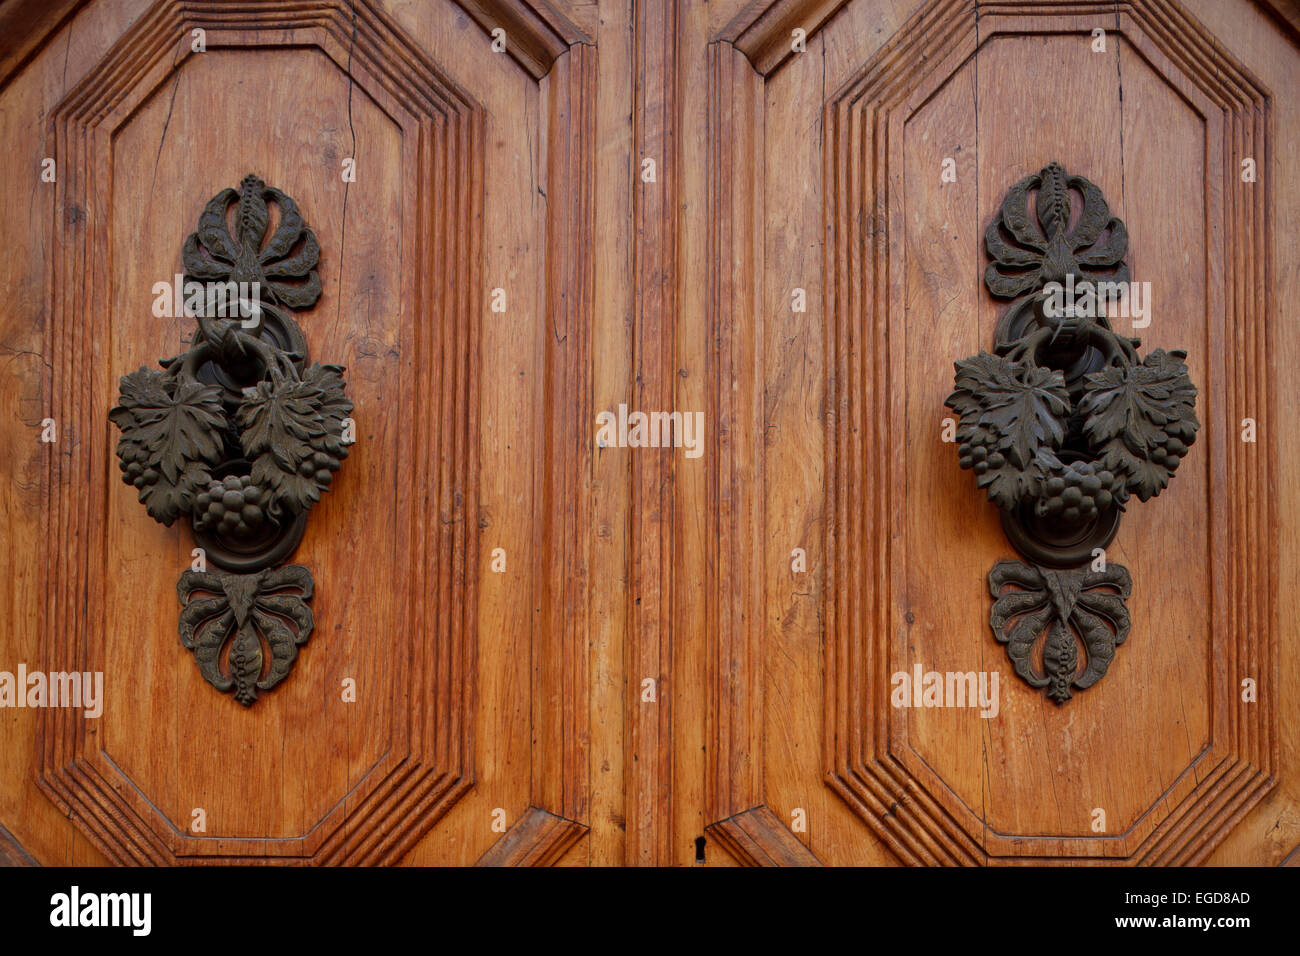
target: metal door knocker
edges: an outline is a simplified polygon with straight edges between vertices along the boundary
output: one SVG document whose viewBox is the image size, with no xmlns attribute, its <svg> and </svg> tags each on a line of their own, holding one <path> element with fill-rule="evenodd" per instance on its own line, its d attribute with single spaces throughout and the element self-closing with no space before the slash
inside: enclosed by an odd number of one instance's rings
<svg viewBox="0 0 1300 956">
<path fill-rule="evenodd" d="M 996 323 L 994 349 L 956 362 L 955 389 L 945 402 L 960 418 L 956 433 L 960 466 L 976 473 L 976 483 L 1000 509 L 1006 538 L 1029 563 L 999 560 L 988 577 L 994 602 L 989 623 L 1022 678 L 1060 704 L 1102 677 L 1129 630 L 1130 575 L 1124 567 L 1104 561 L 1104 550 L 1117 533 L 1124 508 L 1134 495 L 1144 502 L 1166 488 L 1200 428 L 1194 413 L 1196 394 L 1181 351 L 1155 350 L 1140 359 L 1140 341 L 1113 332 L 1105 312 L 1128 284 L 1127 235 L 1096 185 L 1054 163 L 1012 187 L 984 237 L 990 262 L 984 280 L 994 297 L 1014 300 Z M 1041 639 L 1040 668 L 1033 651 Z M 1073 217 L 1076 193 L 1083 202 Z"/>
<path fill-rule="evenodd" d="M 237 190 L 226 188 L 209 202 L 183 248 L 185 313 L 197 319 L 197 329 L 188 351 L 160 362 L 161 371 L 144 367 L 121 378 L 119 403 L 108 415 L 121 432 L 117 453 L 124 482 L 135 487 L 150 516 L 168 527 L 179 517 L 188 517 L 204 559 L 222 571 L 184 571 L 177 585 L 182 608 L 178 629 L 183 646 L 193 652 L 203 677 L 247 707 L 288 675 L 315 622 L 308 604 L 315 583 L 305 566 L 280 564 L 292 554 L 303 536 L 307 512 L 329 486 L 347 453 L 352 402 L 346 397 L 342 366 L 309 364 L 306 340 L 288 310 L 309 309 L 320 297 L 319 246 L 292 199 L 249 174 Z M 278 222 L 272 231 L 270 203 L 278 208 Z"/>
</svg>

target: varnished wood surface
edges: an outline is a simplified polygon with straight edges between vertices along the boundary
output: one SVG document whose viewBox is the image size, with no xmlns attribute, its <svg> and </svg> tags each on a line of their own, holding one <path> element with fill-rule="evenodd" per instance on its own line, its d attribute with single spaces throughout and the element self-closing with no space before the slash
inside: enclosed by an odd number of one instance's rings
<svg viewBox="0 0 1300 956">
<path fill-rule="evenodd" d="M 6 0 L 0 7 L 0 90 L 27 64 L 45 42 L 62 26 L 66 24 L 86 0 Z"/>
<path fill-rule="evenodd" d="M 554 866 L 586 832 L 587 827 L 531 806 L 526 812 L 477 862 L 477 866 L 494 867 L 521 866 Z"/>
<path fill-rule="evenodd" d="M 29 867 L 38 865 L 34 858 L 19 844 L 14 836 L 4 827 L 0 825 L 0 867 Z"/>
<path fill-rule="evenodd" d="M 1056 856 L 1064 862 L 1196 863 L 1231 853 L 1275 863 L 1291 850 L 1284 839 L 1239 836 L 1276 798 L 1294 687 L 1293 632 L 1276 614 L 1276 573 L 1291 574 L 1287 547 L 1266 529 L 1291 491 L 1271 442 L 1285 442 L 1281 427 L 1255 447 L 1235 441 L 1244 408 L 1270 409 L 1282 389 L 1272 257 L 1294 239 L 1268 230 L 1268 212 L 1281 198 L 1268 181 L 1238 192 L 1236 166 L 1244 155 L 1267 154 L 1280 119 L 1278 90 L 1295 82 L 1285 41 L 1244 4 L 1242 42 L 1223 44 L 1250 73 L 1207 51 L 1224 23 L 1205 29 L 1167 4 L 1126 4 L 1105 61 L 1084 43 L 1101 6 L 998 3 L 976 25 L 969 3 L 848 5 L 811 40 L 808 54 L 754 66 L 763 77 L 761 118 L 750 120 L 744 87 L 715 72 L 711 155 L 740 154 L 713 177 L 709 224 L 725 254 L 709 256 L 719 301 L 709 317 L 720 368 L 760 340 L 766 361 L 759 376 L 734 375 L 718 417 L 762 397 L 746 428 L 720 430 L 716 514 L 727 516 L 726 489 L 739 478 L 764 502 L 760 552 L 717 549 L 718 614 L 737 622 L 748 562 L 762 562 L 761 627 L 716 633 L 706 743 L 717 761 L 749 760 L 762 747 L 759 801 L 784 820 L 803 809 L 811 822 L 806 842 L 825 862 L 995 863 Z M 988 632 L 985 576 L 994 556 L 1010 554 L 995 517 L 937 438 L 953 360 L 989 346 L 996 307 L 981 287 L 983 228 L 1013 181 L 1060 156 L 1068 169 L 1092 169 L 1130 231 L 1134 273 L 1164 296 L 1156 325 L 1140 333 L 1147 347 L 1193 342 L 1207 433 L 1198 470 L 1157 501 L 1132 510 L 1112 551 L 1147 588 L 1131 604 L 1147 635 L 1124 645 L 1109 680 L 1060 710 L 1024 692 Z M 896 711 L 888 705 L 889 676 L 918 662 L 937 670 L 1003 670 L 1001 718 L 986 722 L 967 710 Z M 734 243 L 750 216 L 730 184 L 749 175 L 764 179 L 761 254 Z M 729 305 L 754 268 L 762 272 L 762 306 L 740 333 Z M 1239 679 L 1257 674 L 1274 689 L 1258 705 L 1239 702 Z M 909 52 L 874 79 L 863 70 L 887 42 Z M 791 548 L 809 548 L 809 574 L 791 573 Z M 852 310 L 829 340 L 823 309 Z M 714 64 L 726 64 L 734 26 L 719 33 Z M 791 313 L 793 287 L 808 290 L 809 314 Z M 826 420 L 841 436 L 828 454 L 821 416 L 831 388 Z M 958 183 L 942 184 L 940 163 L 955 157 Z M 1089 815 L 1100 805 L 1110 823 L 1094 838 Z M 1242 92 L 1218 93 L 1219 81 L 1241 75 Z M 734 770 L 714 777 L 725 788 L 745 779 Z M 865 450 L 843 457 L 860 435 L 872 436 Z M 740 147 L 748 136 L 766 144 L 760 153 Z M 1276 65 L 1265 79 L 1253 56 Z M 1184 558 L 1169 575 L 1171 548 Z"/>
<path fill-rule="evenodd" d="M 748 866 L 821 866 L 820 861 L 768 807 L 756 807 L 711 825 L 706 832 L 713 837 L 737 860 Z"/>
<path fill-rule="evenodd" d="M 15 158 L 0 204 L 8 308 L 0 317 L 0 509 L 9 546 L 0 557 L 0 667 L 103 668 L 111 704 L 98 721 L 63 712 L 0 710 L 0 821 L 35 863 L 196 862 L 263 856 L 275 862 L 542 865 L 695 865 L 701 836 L 706 865 L 1082 862 L 1294 865 L 1300 834 L 1300 638 L 1280 599 L 1297 585 L 1300 436 L 1285 423 L 1285 397 L 1300 385 L 1300 335 L 1285 313 L 1300 291 L 1296 269 L 1297 52 L 1285 5 L 1239 0 L 983 3 L 906 0 L 320 2 L 267 5 L 247 0 L 160 4 L 94 0 L 79 5 L 0 4 L 23 24 L 0 50 L 0 139 Z M 989 346 L 998 307 L 981 287 L 983 230 L 1008 186 L 1052 158 L 1099 184 L 1129 229 L 1133 278 L 1151 281 L 1159 310 L 1143 347 L 1187 348 L 1205 429 L 1169 492 L 1129 510 L 1112 556 L 1134 572 L 1134 629 L 1105 680 L 1060 709 L 1019 685 L 987 627 L 986 570 L 1010 552 L 993 512 L 937 437 L 953 360 Z M 317 629 L 288 681 L 247 713 L 207 686 L 176 639 L 175 577 L 189 564 L 190 532 L 156 526 L 116 477 L 107 415 L 121 374 L 180 350 L 186 323 L 150 316 L 151 284 L 179 269 L 179 248 L 207 198 L 252 169 L 296 198 L 321 241 L 323 299 L 302 321 L 314 358 L 346 364 L 360 438 L 294 557 L 317 577 Z M 890 709 L 888 674 L 914 665 L 1001 673 L 1001 715 Z M 594 414 L 618 407 L 705 412 L 705 453 L 593 447 Z M 1227 176 L 1246 154 L 1260 161 L 1260 181 L 1247 192 Z M 1259 675 L 1261 702 L 1238 703 L 1242 674 Z M 1257 446 L 1236 441 L 1241 417 L 1260 421 Z M 209 28 L 209 52 L 189 52 L 189 26 Z M 494 55 L 487 30 L 501 23 L 515 42 Z M 1109 32 L 1107 54 L 1088 49 L 1093 21 Z M 59 159 L 59 182 L 42 183 L 40 158 Z M 47 416 L 59 421 L 59 444 L 37 441 Z M 206 809 L 207 834 L 186 833 L 193 808 Z M 340 702 L 344 676 L 358 679 L 358 703 Z M 943 158 L 955 157 L 958 182 L 940 183 Z M 1089 829 L 1098 805 L 1111 821 L 1104 836 Z M 806 53 L 788 47 L 795 26 L 807 30 Z M 338 176 L 347 156 L 358 158 L 357 182 Z M 790 310 L 793 287 L 807 292 L 808 312 Z"/>
<path fill-rule="evenodd" d="M 546 402 L 586 402 L 589 327 L 591 268 L 592 58 L 561 51 L 541 84 L 509 57 L 483 56 L 464 39 L 491 40 L 452 4 L 396 6 L 163 4 L 142 20 L 138 9 L 93 4 L 70 25 L 66 67 L 56 38 L 5 94 L 57 114 L 51 141 L 62 175 L 31 212 L 30 312 L 20 317 L 53 358 L 28 372 L 51 383 L 23 392 L 62 423 L 65 453 L 32 457 L 30 541 L 60 541 L 44 577 L 17 575 L 30 628 L 15 635 L 22 661 L 81 659 L 104 672 L 111 704 L 98 724 L 65 711 L 11 713 L 22 732 L 5 756 L 25 761 L 6 797 L 39 859 L 161 862 L 263 857 L 331 862 L 473 862 L 532 804 L 585 814 L 585 635 L 561 608 L 541 622 L 530 605 L 552 592 L 542 543 L 576 536 L 543 534 L 548 506 L 569 514 L 586 499 L 574 411 L 548 417 Z M 208 692 L 175 640 L 175 577 L 189 562 L 189 532 L 155 526 L 111 473 L 105 416 L 119 374 L 178 350 L 185 323 L 149 316 L 151 282 L 170 277 L 203 201 L 251 168 L 294 196 L 322 242 L 322 304 L 302 320 L 313 356 L 347 365 L 359 441 L 296 557 L 317 576 L 316 633 L 287 684 L 247 712 Z M 568 685 L 555 723 L 529 685 L 551 679 L 529 663 L 558 655 Z M 40 115 L 22 113 L 6 135 L 45 144 Z M 105 118 L 76 104 L 114 90 L 126 95 Z M 85 337 L 93 301 L 116 318 Z M 45 491 L 57 486 L 58 511 L 41 524 Z M 491 288 L 506 291 L 506 313 L 487 313 Z M 207 52 L 190 50 L 190 27 L 207 29 Z M 205 811 L 207 831 L 187 834 L 193 809 Z M 341 701 L 342 678 L 357 680 L 357 703 Z M 276 32 L 257 33 L 258 15 L 279 16 Z M 356 182 L 339 175 L 343 157 L 357 158 Z M 495 547 L 506 550 L 506 571 L 489 571 Z M 544 329 L 574 326 L 559 346 Z M 61 476 L 53 487 L 42 475 L 42 458 Z M 58 810 L 79 816 L 81 828 L 59 821 Z M 242 134 L 244 149 L 214 146 Z M 42 329 L 43 302 L 56 308 Z M 573 603 L 572 583 L 557 598 Z"/>
</svg>

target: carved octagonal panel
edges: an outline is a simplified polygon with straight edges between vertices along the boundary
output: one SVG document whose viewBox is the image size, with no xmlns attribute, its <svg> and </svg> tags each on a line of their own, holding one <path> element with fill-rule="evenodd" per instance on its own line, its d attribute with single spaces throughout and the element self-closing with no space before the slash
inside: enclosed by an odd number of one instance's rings
<svg viewBox="0 0 1300 956">
<path fill-rule="evenodd" d="M 826 617 L 828 783 L 909 863 L 959 863 L 1085 858 L 1161 864 L 1198 862 L 1272 783 L 1274 756 L 1272 550 L 1266 494 L 1271 448 L 1240 444 L 1233 423 L 1271 409 L 1266 328 L 1270 238 L 1267 181 L 1242 184 L 1241 160 L 1268 155 L 1268 95 L 1174 4 L 1000 4 L 974 11 L 965 3 L 930 2 L 826 105 L 827 355 L 832 357 L 827 444 L 828 511 Z M 953 358 L 991 347 L 996 304 L 982 294 L 979 237 L 1012 182 L 1057 157 L 1130 205 L 1134 273 L 1160 295 L 1160 324 L 1140 332 L 1148 346 L 1186 337 L 1207 438 L 1184 489 L 1130 515 L 1109 555 L 1134 571 L 1133 631 L 1106 686 L 1057 709 L 1022 692 L 988 631 L 984 577 L 993 557 L 1011 557 L 970 483 L 955 477 L 951 449 L 934 440 Z M 999 671 L 1002 713 L 986 724 L 971 711 L 891 707 L 892 675 L 925 671 Z M 1122 48 L 1109 59 L 1095 55 L 1087 41 L 1099 23 Z M 951 156 L 963 188 L 927 189 Z M 1162 135 L 1122 118 L 1125 105 L 1133 115 L 1162 115 Z M 1243 700 L 1238 688 L 1246 676 L 1261 682 L 1261 703 Z M 1230 501 L 1226 524 L 1211 526 L 1209 504 Z M 1161 196 L 1159 216 L 1133 197 Z M 1158 746 L 1176 734 L 1186 749 Z"/>
<path fill-rule="evenodd" d="M 1272 785 L 1276 761 L 1275 551 L 1271 535 L 1273 445 L 1239 442 L 1238 423 L 1273 412 L 1268 337 L 1271 280 L 1270 189 L 1267 173 L 1243 183 L 1242 160 L 1268 167 L 1270 95 L 1175 2 L 924 2 L 905 23 L 880 24 L 872 4 L 753 4 L 712 44 L 710 62 L 712 353 L 717 548 L 711 553 L 709 830 L 743 863 L 810 863 L 824 851 L 849 860 L 838 818 L 788 841 L 791 809 L 808 806 L 807 779 L 817 773 L 900 860 L 914 865 L 1087 860 L 1159 864 L 1200 862 Z M 940 437 L 955 359 L 991 348 L 1000 305 L 984 290 L 984 231 L 1012 184 L 1054 161 L 1098 184 L 1128 228 L 1133 278 L 1152 284 L 1152 325 L 1131 330 L 1147 349 L 1186 347 L 1203 429 L 1174 489 L 1128 515 L 1107 556 L 1133 572 L 1132 630 L 1105 680 L 1060 709 L 1020 683 L 989 628 L 988 571 L 997 559 L 1014 557 L 992 509 Z M 1001 709 L 987 720 L 976 709 L 893 706 L 896 674 L 996 673 Z M 815 421 L 820 390 L 803 382 L 810 354 L 824 354 L 824 433 Z M 819 758 L 809 755 L 805 700 L 822 700 Z M 808 551 L 808 575 L 789 573 L 789 547 L 823 535 Z M 807 29 L 807 53 L 790 53 L 789 29 Z M 808 315 L 790 308 L 791 288 L 806 289 Z M 767 469 L 803 479 L 774 489 Z M 774 155 L 785 172 L 781 183 L 765 178 Z M 1092 49 L 1098 27 L 1111 45 L 1105 55 Z M 1258 698 L 1242 699 L 1243 679 L 1257 681 Z M 767 542 L 767 557 L 751 558 L 750 541 Z M 810 103 L 822 109 L 820 127 L 808 124 Z M 824 450 L 824 472 L 809 460 Z"/>
<path fill-rule="evenodd" d="M 118 664 L 105 678 L 113 704 L 97 722 L 74 710 L 41 712 L 41 787 L 114 862 L 149 864 L 249 859 L 327 863 L 390 862 L 406 850 L 473 783 L 471 701 L 473 679 L 476 541 L 476 387 L 483 112 L 397 28 L 371 6 L 160 3 L 139 19 L 51 115 L 49 151 L 59 162 L 48 328 L 55 413 L 65 432 L 64 454 L 54 456 L 46 540 L 47 604 L 42 611 L 43 657 L 93 671 Z M 364 280 L 373 308 L 360 341 L 325 302 L 303 323 L 314 354 L 344 357 L 359 431 L 350 470 L 321 504 L 320 524 L 344 530 L 345 540 L 307 537 L 300 552 L 318 574 L 317 633 L 292 678 L 254 712 L 233 713 L 223 696 L 206 692 L 191 661 L 186 669 L 174 635 L 139 627 L 138 607 L 175 609 L 174 579 L 189 563 L 190 543 L 144 523 L 108 468 L 113 452 L 103 418 L 118 375 L 152 359 L 135 351 L 124 330 L 152 321 L 137 292 L 178 264 L 179 244 L 207 194 L 239 180 L 194 182 L 192 196 L 157 196 L 146 189 L 151 177 L 184 181 L 184 149 L 169 151 L 139 133 L 145 125 L 182 140 L 196 121 L 229 131 L 231 169 L 248 164 L 292 192 L 320 233 L 360 247 L 375 271 Z M 325 145 L 325 174 L 340 176 L 329 133 L 310 121 L 314 102 L 347 103 L 344 131 L 363 138 L 371 159 L 365 193 L 384 205 L 348 215 L 306 184 L 302 154 Z M 246 832 L 224 826 L 209 807 L 205 830 L 195 832 L 191 808 L 203 809 L 227 778 L 248 781 Z M 355 554 L 374 549 L 419 557 L 395 563 L 408 577 L 394 581 Z M 343 677 L 370 688 L 353 711 L 328 711 Z M 348 505 L 378 495 L 397 502 L 385 522 L 368 522 Z M 289 734 L 318 720 L 349 736 L 346 749 L 336 748 L 334 733 Z M 317 88 L 293 82 L 295 71 L 330 77 Z M 371 357 L 401 355 L 398 375 Z M 281 155 L 266 155 L 263 143 L 283 144 Z M 263 106 L 249 129 L 249 102 Z M 194 30 L 203 30 L 205 50 L 196 50 Z M 163 339 L 157 356 L 180 350 Z"/>
</svg>

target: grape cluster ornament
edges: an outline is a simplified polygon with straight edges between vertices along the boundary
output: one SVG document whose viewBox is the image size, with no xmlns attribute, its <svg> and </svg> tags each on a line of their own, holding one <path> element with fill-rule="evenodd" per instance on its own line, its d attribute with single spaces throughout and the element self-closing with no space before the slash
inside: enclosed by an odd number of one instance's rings
<svg viewBox="0 0 1300 956">
<path fill-rule="evenodd" d="M 988 578 L 995 601 L 989 622 L 1022 678 L 1060 704 L 1100 679 L 1128 634 L 1131 581 L 1126 569 L 1103 558 L 1131 498 L 1147 501 L 1165 489 L 1194 442 L 1199 425 L 1194 413 L 1196 394 L 1181 352 L 1156 349 L 1141 359 L 1138 339 L 1121 336 L 1110 327 L 1105 308 L 1121 299 L 1128 284 L 1127 233 L 1094 184 L 1053 164 L 1014 185 L 984 237 L 991 261 L 984 279 L 993 296 L 1014 300 L 998 320 L 994 349 L 956 362 L 955 388 L 945 403 L 960 416 L 956 433 L 960 466 L 976 474 L 976 483 L 1000 509 L 1007 539 L 1030 563 L 999 561 Z"/>
<path fill-rule="evenodd" d="M 310 308 L 320 296 L 318 242 L 289 197 L 250 174 L 237 190 L 225 189 L 208 203 L 196 229 L 183 246 L 185 306 L 198 325 L 189 349 L 154 369 L 142 368 L 121 378 L 119 403 L 108 415 L 121 432 L 117 452 L 123 481 L 134 487 L 151 517 L 169 527 L 179 518 L 189 518 L 204 561 L 221 570 L 187 570 L 177 586 L 183 609 L 178 628 L 183 645 L 194 653 L 204 679 L 247 706 L 286 677 L 315 624 L 308 603 L 315 585 L 306 567 L 282 565 L 301 541 L 308 512 L 330 485 L 349 449 L 352 411 L 340 366 L 309 363 L 305 338 L 288 310 Z M 278 207 L 278 223 L 271 229 L 271 207 Z"/>
</svg>

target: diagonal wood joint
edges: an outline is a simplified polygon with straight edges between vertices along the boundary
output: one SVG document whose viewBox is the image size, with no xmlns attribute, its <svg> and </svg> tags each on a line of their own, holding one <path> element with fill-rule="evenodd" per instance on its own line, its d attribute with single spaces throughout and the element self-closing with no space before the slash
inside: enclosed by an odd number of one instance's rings
<svg viewBox="0 0 1300 956">
<path fill-rule="evenodd" d="M 823 865 L 813 852 L 794 835 L 766 805 L 760 805 L 710 825 L 705 832 L 714 838 L 740 863 L 747 866 L 792 866 L 819 867 Z"/>
<path fill-rule="evenodd" d="M 586 825 L 559 816 L 537 807 L 530 807 L 478 861 L 476 866 L 489 867 L 530 866 L 535 867 L 553 866 L 589 831 Z"/>
</svg>

